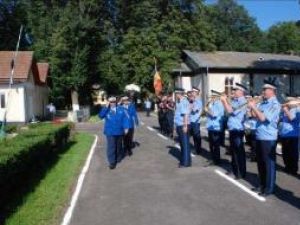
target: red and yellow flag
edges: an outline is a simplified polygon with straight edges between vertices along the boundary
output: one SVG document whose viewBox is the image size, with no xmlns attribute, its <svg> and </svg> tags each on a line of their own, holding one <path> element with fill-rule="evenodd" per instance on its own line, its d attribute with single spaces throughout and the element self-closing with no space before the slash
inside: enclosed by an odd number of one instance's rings
<svg viewBox="0 0 300 225">
<path fill-rule="evenodd" d="M 154 58 L 155 64 L 155 69 L 154 80 L 153 85 L 155 90 L 155 94 L 158 96 L 161 92 L 163 87 L 163 84 L 160 73 L 157 69 L 157 62 L 156 58 Z"/>
<path fill-rule="evenodd" d="M 156 71 L 154 77 L 154 84 L 155 94 L 158 95 L 161 93 L 162 89 L 162 85 L 163 85 L 161 77 L 159 71 Z"/>
</svg>

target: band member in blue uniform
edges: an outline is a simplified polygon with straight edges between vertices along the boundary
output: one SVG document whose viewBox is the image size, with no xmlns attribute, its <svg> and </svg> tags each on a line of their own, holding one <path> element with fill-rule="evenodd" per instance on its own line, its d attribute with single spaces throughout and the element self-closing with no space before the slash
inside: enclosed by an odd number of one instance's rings
<svg viewBox="0 0 300 225">
<path fill-rule="evenodd" d="M 181 155 L 179 167 L 187 167 L 191 166 L 191 159 L 189 141 L 189 133 L 188 133 L 190 121 L 189 123 L 189 104 L 188 100 L 184 97 L 184 89 L 180 88 L 175 88 L 175 92 L 176 104 L 174 118 L 174 124 L 176 128 L 176 131 L 178 135 L 181 149 Z"/>
<path fill-rule="evenodd" d="M 224 114 L 224 107 L 220 100 L 215 96 L 213 94 L 212 97 L 207 104 L 206 108 L 205 106 L 205 111 L 207 115 L 207 122 L 206 126 L 208 131 L 209 145 L 212 161 L 209 161 L 208 165 L 205 166 L 208 166 L 213 164 L 217 165 L 220 164 L 220 152 L 221 138 L 223 126 Z"/>
<path fill-rule="evenodd" d="M 128 133 L 129 125 L 129 120 L 125 113 L 125 111 L 123 107 L 117 105 L 116 101 L 116 97 L 109 97 L 107 106 L 103 107 L 99 113 L 99 117 L 102 119 L 105 119 L 104 130 L 104 134 L 106 135 L 107 143 L 107 158 L 109 165 L 109 169 L 115 169 L 117 163 L 122 159 L 123 155 L 122 144 L 122 139 L 124 134 Z"/>
<path fill-rule="evenodd" d="M 198 156 L 201 152 L 201 144 L 200 125 L 200 119 L 202 111 L 202 102 L 200 98 L 198 97 L 197 92 L 198 94 L 198 89 L 193 88 L 193 91 L 189 92 L 188 93 L 188 98 L 190 105 L 189 104 L 190 111 L 189 115 L 190 125 L 190 135 L 193 137 L 195 152 Z"/>
<path fill-rule="evenodd" d="M 136 128 L 139 124 L 139 121 L 135 106 L 132 102 L 130 102 L 128 97 L 126 96 L 125 96 L 121 98 L 122 103 L 121 103 L 125 111 L 125 113 L 129 120 L 129 129 L 127 134 L 125 134 L 123 138 L 125 139 L 123 140 L 124 146 L 124 151 L 126 155 L 131 156 L 132 154 L 132 149 L 134 145 L 133 141 L 135 126 Z"/>
<path fill-rule="evenodd" d="M 276 97 L 276 92 L 277 86 L 275 78 L 264 79 L 263 94 L 263 101 L 257 106 L 255 100 L 249 100 L 248 107 L 253 110 L 254 115 L 257 119 L 256 140 L 258 173 L 260 182 L 259 193 L 260 195 L 267 196 L 273 193 L 274 191 L 276 176 L 276 149 L 278 133 L 278 127 L 279 117 L 281 106 Z"/>
<path fill-rule="evenodd" d="M 235 83 L 235 87 L 233 89 L 233 98 L 230 105 L 227 99 L 226 95 L 221 96 L 221 101 L 224 107 L 228 114 L 228 118 L 227 125 L 229 131 L 230 149 L 231 154 L 232 158 L 231 160 L 232 170 L 234 174 L 236 179 L 245 178 L 246 174 L 246 157 L 243 138 L 244 138 L 244 124 L 246 112 L 247 101 L 245 97 L 245 92 L 248 90 L 245 86 L 239 83 Z"/>
<path fill-rule="evenodd" d="M 296 105 L 294 106 L 288 102 L 282 106 L 282 111 L 280 117 L 279 135 L 282 145 L 282 154 L 286 172 L 296 176 L 298 169 L 299 150 L 298 149 L 299 135 L 300 113 L 300 109 Z M 292 99 L 290 102 L 292 103 Z"/>
<path fill-rule="evenodd" d="M 172 138 L 173 138 L 174 121 L 174 117 L 175 103 L 173 99 L 173 98 L 172 94 L 169 94 L 167 100 L 167 105 L 166 103 L 167 111 L 167 116 L 168 130 L 167 135 Z"/>
<path fill-rule="evenodd" d="M 250 147 L 250 160 L 251 162 L 255 162 L 256 160 L 256 127 L 257 121 L 252 111 L 253 110 L 247 109 L 246 120 L 244 124 L 245 129 L 245 133 L 247 133 L 247 141 Z"/>
</svg>

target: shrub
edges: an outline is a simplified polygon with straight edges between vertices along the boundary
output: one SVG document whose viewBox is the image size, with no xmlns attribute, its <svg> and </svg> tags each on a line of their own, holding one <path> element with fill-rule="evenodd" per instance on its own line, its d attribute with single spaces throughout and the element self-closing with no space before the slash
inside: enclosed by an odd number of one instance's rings
<svg viewBox="0 0 300 225">
<path fill-rule="evenodd" d="M 11 139 L 8 139 L 0 142 L 0 199 L 4 199 L 12 189 L 22 184 L 22 180 L 27 176 L 36 165 L 46 163 L 48 158 L 56 154 L 57 150 L 61 149 L 68 139 L 70 134 L 70 124 L 38 124 L 40 125 L 30 126 L 29 130 L 20 131 L 19 135 Z"/>
</svg>

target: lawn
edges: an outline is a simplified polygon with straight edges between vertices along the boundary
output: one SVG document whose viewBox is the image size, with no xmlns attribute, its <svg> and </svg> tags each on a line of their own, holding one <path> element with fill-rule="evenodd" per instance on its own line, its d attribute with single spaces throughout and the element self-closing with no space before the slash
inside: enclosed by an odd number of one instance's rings
<svg viewBox="0 0 300 225">
<path fill-rule="evenodd" d="M 45 175 L 33 189 L 30 193 L 25 196 L 21 203 L 5 222 L 5 225 L 55 225 L 60 224 L 65 210 L 71 197 L 72 191 L 76 182 L 81 169 L 85 161 L 93 141 L 94 137 L 85 133 L 79 133 L 74 136 L 72 141 L 68 144 L 66 149 L 59 155 L 59 160 L 49 169 Z"/>
</svg>

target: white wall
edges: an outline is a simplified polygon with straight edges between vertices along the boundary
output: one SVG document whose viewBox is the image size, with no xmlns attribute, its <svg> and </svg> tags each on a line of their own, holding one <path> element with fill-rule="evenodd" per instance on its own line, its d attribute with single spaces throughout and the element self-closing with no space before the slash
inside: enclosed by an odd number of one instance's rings
<svg viewBox="0 0 300 225">
<path fill-rule="evenodd" d="M 6 108 L 6 121 L 9 122 L 19 122 L 24 123 L 25 121 L 25 116 L 24 95 L 24 87 L 21 85 L 14 85 L 10 91 L 9 90 L 7 85 L 0 85 L 0 93 L 5 93 L 6 103 L 7 103 Z M 0 118 L 2 119 L 3 117 L 4 109 L 0 109 Z"/>
<path fill-rule="evenodd" d="M 209 73 L 208 76 L 208 87 L 209 95 L 211 89 L 215 90 L 219 92 L 224 92 L 225 90 L 225 81 L 226 77 L 230 78 L 233 77 L 233 84 L 237 83 L 236 82 L 244 84 L 245 86 L 249 88 L 249 76 L 248 74 L 238 73 Z"/>
<path fill-rule="evenodd" d="M 181 79 L 182 88 L 186 90 L 184 91 L 188 91 L 192 89 L 191 78 L 192 77 L 185 76 L 184 75 Z"/>
</svg>

